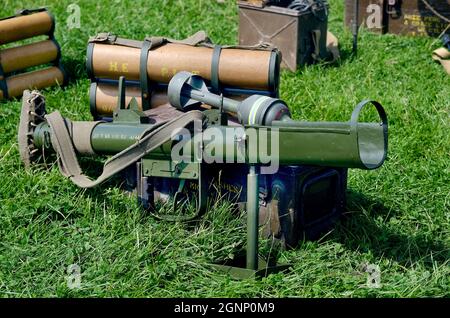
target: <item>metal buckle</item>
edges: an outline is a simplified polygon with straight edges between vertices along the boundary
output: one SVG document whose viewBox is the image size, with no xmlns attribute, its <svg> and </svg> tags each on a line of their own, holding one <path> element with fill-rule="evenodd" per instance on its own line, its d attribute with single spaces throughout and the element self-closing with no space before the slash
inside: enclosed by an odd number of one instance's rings
<svg viewBox="0 0 450 318">
<path fill-rule="evenodd" d="M 98 34 L 94 37 L 94 41 L 99 42 L 105 42 L 107 41 L 113 43 L 116 41 L 117 37 L 117 36 L 112 34 L 109 32 L 107 33 L 103 32 Z"/>
</svg>

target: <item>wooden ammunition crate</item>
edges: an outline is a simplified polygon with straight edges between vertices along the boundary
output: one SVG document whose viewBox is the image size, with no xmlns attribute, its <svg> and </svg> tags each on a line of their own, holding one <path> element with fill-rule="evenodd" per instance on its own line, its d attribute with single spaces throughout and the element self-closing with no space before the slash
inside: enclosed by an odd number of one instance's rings
<svg viewBox="0 0 450 318">
<path fill-rule="evenodd" d="M 359 0 L 359 16 L 358 25 L 363 26 L 375 32 L 382 33 L 391 33 L 403 35 L 420 36 L 430 36 L 434 37 L 438 36 L 444 32 L 450 33 L 450 0 Z M 351 27 L 355 14 L 355 0 L 346 0 L 346 7 L 345 22 L 347 26 Z"/>
</svg>

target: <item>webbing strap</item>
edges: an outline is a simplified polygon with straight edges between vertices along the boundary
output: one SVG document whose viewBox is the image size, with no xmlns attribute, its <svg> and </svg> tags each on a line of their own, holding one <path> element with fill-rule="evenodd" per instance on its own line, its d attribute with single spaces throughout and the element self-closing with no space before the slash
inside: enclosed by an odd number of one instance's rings
<svg viewBox="0 0 450 318">
<path fill-rule="evenodd" d="M 43 12 L 47 11 L 48 12 L 47 8 L 43 7 L 39 7 L 41 8 L 31 9 L 23 9 L 16 11 L 14 15 L 0 18 L 0 22 L 1 21 L 18 17 L 28 15 L 35 13 Z"/>
<path fill-rule="evenodd" d="M 182 128 L 195 121 L 202 121 L 204 117 L 203 113 L 199 111 L 193 111 L 183 114 L 177 118 L 155 128 L 153 127 L 146 130 L 139 141 L 112 157 L 105 162 L 103 172 L 97 179 L 93 180 L 84 174 L 79 164 L 69 132 L 64 119 L 57 110 L 45 117 L 52 131 L 51 138 L 51 142 L 54 149 L 58 156 L 58 163 L 60 172 L 78 186 L 84 188 L 90 188 L 95 187 L 139 160 L 149 153 L 162 145 L 171 139 L 172 133 L 176 130 Z"/>
<path fill-rule="evenodd" d="M 88 42 L 89 43 L 101 43 L 114 45 L 118 45 L 130 47 L 141 48 L 142 46 L 142 42 L 140 41 L 132 40 L 128 39 L 120 38 L 113 34 L 108 32 L 108 33 L 104 32 L 103 33 L 99 33 L 95 36 L 90 38 Z"/>
<path fill-rule="evenodd" d="M 153 42 L 152 48 L 155 48 L 160 46 L 166 43 L 182 44 L 186 45 L 195 46 L 205 42 L 209 44 L 210 40 L 207 35 L 205 31 L 198 31 L 193 35 L 187 38 L 182 40 L 178 40 L 164 37 L 147 37 L 146 40 L 149 39 Z"/>
<path fill-rule="evenodd" d="M 200 31 L 187 38 L 182 40 L 178 40 L 164 37 L 147 37 L 146 40 L 152 42 L 152 48 L 158 47 L 166 43 L 182 44 L 194 46 L 198 45 L 204 42 L 210 43 L 210 40 L 207 35 L 205 31 Z M 135 40 L 120 38 L 115 35 L 111 33 L 100 33 L 95 36 L 89 39 L 89 43 L 104 43 L 114 45 L 118 45 L 136 48 L 142 49 L 144 42 Z"/>
<path fill-rule="evenodd" d="M 450 52 L 447 48 L 443 47 L 434 51 L 432 55 L 433 60 L 437 61 L 435 62 L 440 62 L 443 67 L 447 73 L 448 74 L 450 75 Z"/>
<path fill-rule="evenodd" d="M 154 42 L 150 39 L 145 39 L 142 46 L 140 57 L 140 64 L 139 68 L 140 68 L 139 74 L 140 78 L 141 96 L 142 104 L 142 110 L 146 111 L 150 109 L 151 99 L 151 91 L 150 82 L 147 70 L 148 60 L 148 56 Z"/>
<path fill-rule="evenodd" d="M 144 111 L 150 109 L 151 105 L 151 89 L 152 83 L 149 78 L 147 70 L 147 66 L 149 63 L 148 59 L 149 55 L 149 51 L 162 45 L 166 43 L 175 43 L 189 45 L 193 46 L 197 45 L 202 42 L 208 41 L 207 35 L 204 31 L 200 31 L 195 34 L 194 35 L 183 40 L 177 40 L 161 37 L 149 37 L 145 38 L 141 45 L 140 64 L 140 83 L 141 89 L 142 107 Z M 115 41 L 121 40 L 120 44 L 121 43 L 125 43 L 120 39 L 116 38 Z"/>
<path fill-rule="evenodd" d="M 182 44 L 192 46 L 201 46 L 203 47 L 214 48 L 215 46 L 209 38 L 206 32 L 202 30 L 187 38 L 182 40 L 178 40 L 170 38 L 154 36 L 145 38 L 152 42 L 152 49 L 156 48 L 167 43 Z M 95 36 L 90 38 L 88 42 L 91 43 L 104 43 L 114 45 L 118 45 L 142 49 L 144 42 L 142 41 L 133 40 L 120 38 L 111 33 L 100 33 Z M 247 49 L 254 50 L 273 51 L 278 49 L 271 44 L 262 42 L 254 45 L 225 45 L 221 47 L 224 49 Z"/>
<path fill-rule="evenodd" d="M 7 83 L 7 80 L 1 64 L 1 55 L 0 58 L 0 89 L 3 93 L 3 98 L 5 99 L 9 99 L 9 95 Z"/>
<path fill-rule="evenodd" d="M 219 73 L 219 69 L 220 57 L 222 49 L 223 48 L 219 45 L 215 45 L 217 46 L 214 46 L 212 58 L 211 63 L 211 81 L 212 91 L 213 93 L 217 93 L 221 92 L 220 88 Z"/>
</svg>

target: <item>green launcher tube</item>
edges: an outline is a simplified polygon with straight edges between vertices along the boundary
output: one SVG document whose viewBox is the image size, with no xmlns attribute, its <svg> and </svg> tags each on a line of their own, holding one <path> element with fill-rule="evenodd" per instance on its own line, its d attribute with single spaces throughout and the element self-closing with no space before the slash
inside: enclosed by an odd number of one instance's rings
<svg viewBox="0 0 450 318">
<path fill-rule="evenodd" d="M 203 153 L 213 154 L 222 153 L 222 162 L 239 162 L 243 160 L 249 164 L 266 163 L 264 156 L 270 154 L 272 159 L 276 159 L 282 165 L 298 165 L 302 164 L 311 165 L 368 169 L 375 169 L 382 165 L 386 157 L 387 149 L 387 123 L 385 114 L 380 105 L 376 104 L 382 119 L 381 123 L 361 123 L 357 121 L 360 110 L 368 103 L 362 103 L 356 108 L 350 121 L 346 123 L 342 122 L 274 122 L 272 126 L 212 126 L 203 131 L 201 142 L 204 149 Z M 151 124 L 140 124 L 89 122 L 72 122 L 72 128 L 73 136 L 90 135 L 90 148 L 97 155 L 113 155 L 125 149 L 138 141 L 144 132 L 149 128 Z M 51 131 L 49 125 L 45 122 L 41 122 L 34 131 L 33 138 L 36 148 L 51 148 Z M 171 150 L 176 141 L 171 141 L 148 155 L 171 160 Z M 183 149 L 190 149 L 193 156 L 196 139 L 194 138 L 185 144 Z M 79 154 L 88 154 L 85 146 L 77 150 Z M 209 138 L 218 134 L 224 136 L 232 136 L 232 138 Z M 91 126 L 91 131 L 87 133 L 76 130 L 85 130 L 87 126 Z M 273 153 L 274 145 L 277 145 L 277 151 Z M 75 148 L 78 143 L 74 140 Z M 193 162 L 195 157 L 190 157 Z"/>
</svg>

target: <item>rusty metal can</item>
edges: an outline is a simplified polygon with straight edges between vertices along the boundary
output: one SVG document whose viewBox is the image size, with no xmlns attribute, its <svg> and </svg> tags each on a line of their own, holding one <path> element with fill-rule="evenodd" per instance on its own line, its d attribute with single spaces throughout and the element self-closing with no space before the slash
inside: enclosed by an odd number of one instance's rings
<svg viewBox="0 0 450 318">
<path fill-rule="evenodd" d="M 312 1 L 313 5 L 303 6 L 296 5 L 296 1 L 291 1 L 290 5 L 286 7 L 273 5 L 261 6 L 256 5 L 247 1 L 238 1 L 239 13 L 239 43 L 242 45 L 254 45 L 260 43 L 269 43 L 278 48 L 282 54 L 281 67 L 294 71 L 300 66 L 313 63 L 320 60 L 324 60 L 330 57 L 327 47 L 328 9 L 328 5 L 327 1 L 322 0 Z"/>
</svg>

